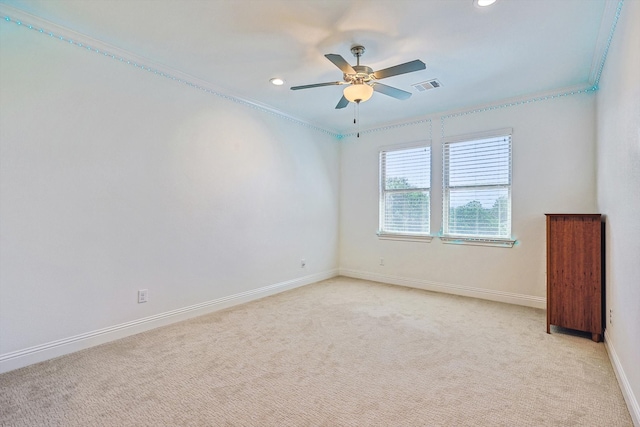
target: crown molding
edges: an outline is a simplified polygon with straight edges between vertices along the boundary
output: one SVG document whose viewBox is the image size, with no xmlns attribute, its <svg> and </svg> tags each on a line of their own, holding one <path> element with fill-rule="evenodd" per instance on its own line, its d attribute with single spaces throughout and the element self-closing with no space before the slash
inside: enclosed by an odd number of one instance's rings
<svg viewBox="0 0 640 427">
<path fill-rule="evenodd" d="M 8 5 L 0 4 L 0 13 L 2 17 L 2 23 L 11 23 L 35 32 L 77 48 L 83 49 L 88 53 L 97 54 L 113 60 L 127 64 L 158 77 L 165 78 L 239 104 L 277 117 L 328 135 L 339 139 L 339 134 L 332 130 L 283 112 L 270 106 L 257 101 L 237 96 L 224 90 L 208 81 L 203 80 L 177 69 L 155 62 L 148 58 L 117 47 L 49 21 Z"/>
<path fill-rule="evenodd" d="M 357 132 L 342 133 L 291 115 L 265 104 L 229 93 L 213 84 L 171 67 L 156 63 L 150 59 L 103 42 L 10 6 L 0 3 L 0 11 L 4 21 L 10 21 L 52 37 L 76 46 L 86 48 L 87 52 L 98 53 L 130 64 L 135 67 L 184 84 L 192 88 L 201 90 L 216 96 L 277 117 L 328 135 L 339 140 L 356 136 Z M 605 5 L 592 61 L 589 83 L 501 100 L 472 107 L 467 107 L 415 117 L 411 119 L 385 123 L 381 125 L 360 130 L 360 135 L 428 123 L 430 135 L 433 131 L 433 119 L 440 118 L 441 121 L 455 117 L 571 95 L 595 91 L 602 71 L 624 0 L 605 0 Z"/>
<path fill-rule="evenodd" d="M 360 130 L 360 135 L 389 130 L 403 127 L 412 126 L 429 123 L 430 140 L 432 137 L 433 127 L 432 123 L 438 119 L 442 121 L 462 116 L 522 105 L 537 102 L 560 98 L 579 94 L 583 94 L 595 91 L 593 86 L 585 84 L 580 84 L 557 89 L 530 94 L 499 100 L 493 102 L 430 114 L 409 120 L 388 123 L 381 126 L 373 127 Z M 340 138 L 355 137 L 357 132 L 349 132 L 351 133 L 341 135 Z"/>
<path fill-rule="evenodd" d="M 591 65 L 589 79 L 589 84 L 594 87 L 597 87 L 601 73 L 605 63 L 608 51 L 624 1 L 625 0 L 605 0 L 605 4 Z"/>
</svg>

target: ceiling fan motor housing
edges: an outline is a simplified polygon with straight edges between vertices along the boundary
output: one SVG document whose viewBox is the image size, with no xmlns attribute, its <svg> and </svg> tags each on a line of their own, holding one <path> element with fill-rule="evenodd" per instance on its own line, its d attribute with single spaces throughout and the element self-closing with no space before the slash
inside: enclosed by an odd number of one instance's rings
<svg viewBox="0 0 640 427">
<path fill-rule="evenodd" d="M 350 74 L 344 73 L 344 80 L 349 83 L 356 83 L 354 84 L 363 83 L 367 83 L 373 80 L 374 78 L 373 74 L 374 72 L 370 67 L 366 66 L 357 65 L 352 67 L 356 72 L 355 74 Z"/>
</svg>

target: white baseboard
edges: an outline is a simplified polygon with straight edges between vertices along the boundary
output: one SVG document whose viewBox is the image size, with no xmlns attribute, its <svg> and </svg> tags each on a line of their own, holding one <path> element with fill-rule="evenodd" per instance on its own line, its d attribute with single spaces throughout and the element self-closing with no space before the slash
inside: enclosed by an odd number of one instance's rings
<svg viewBox="0 0 640 427">
<path fill-rule="evenodd" d="M 350 277 L 403 286 L 438 292 L 471 297 L 537 308 L 546 309 L 546 298 L 500 291 L 451 284 L 441 283 L 420 279 L 408 278 L 354 270 L 348 269 L 339 269 L 340 275 Z"/>
<path fill-rule="evenodd" d="M 630 413 L 635 427 L 640 427 L 640 404 L 635 396 L 624 370 L 615 350 L 614 345 L 609 334 L 605 331 L 605 338 L 604 343 L 606 348 L 612 365 L 623 395 Z"/>
<path fill-rule="evenodd" d="M 338 276 L 338 270 L 334 269 L 283 282 L 193 305 L 89 332 L 0 355 L 0 373 L 6 372 L 108 342 L 180 321 L 206 314 L 299 287 Z"/>
</svg>

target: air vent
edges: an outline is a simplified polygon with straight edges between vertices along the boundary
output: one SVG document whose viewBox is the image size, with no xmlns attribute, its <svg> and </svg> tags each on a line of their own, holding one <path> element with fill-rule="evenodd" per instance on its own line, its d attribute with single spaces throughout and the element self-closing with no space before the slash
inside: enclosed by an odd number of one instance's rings
<svg viewBox="0 0 640 427">
<path fill-rule="evenodd" d="M 419 92 L 423 92 L 428 90 L 437 88 L 441 87 L 441 83 L 436 79 L 432 79 L 424 82 L 418 83 L 411 85 Z"/>
</svg>

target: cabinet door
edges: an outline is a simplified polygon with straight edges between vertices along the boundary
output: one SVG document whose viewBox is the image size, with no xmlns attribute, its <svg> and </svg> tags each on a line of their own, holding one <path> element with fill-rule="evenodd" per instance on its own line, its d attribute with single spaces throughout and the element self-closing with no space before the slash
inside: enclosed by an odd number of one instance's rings
<svg viewBox="0 0 640 427">
<path fill-rule="evenodd" d="M 558 216 L 550 218 L 548 231 L 549 247 L 548 255 L 549 259 L 549 320 L 551 324 L 578 330 L 598 333 L 602 333 L 601 318 L 601 230 L 599 218 L 587 217 Z"/>
</svg>

